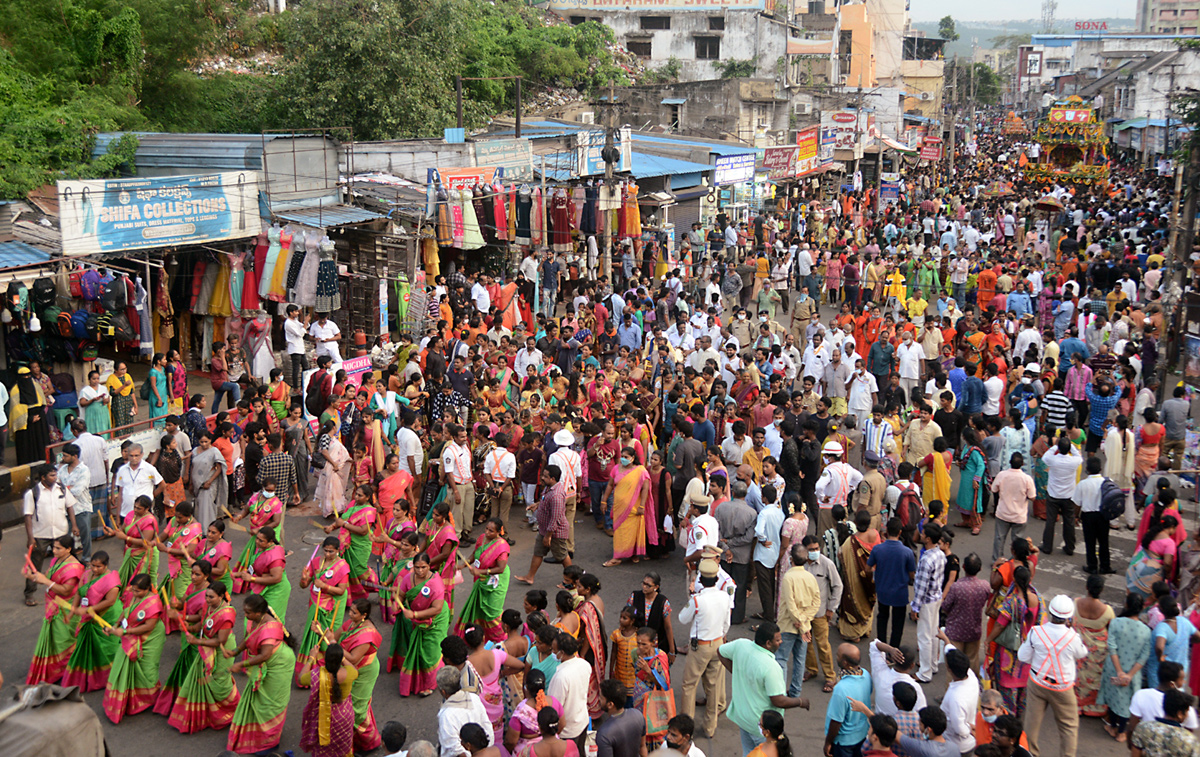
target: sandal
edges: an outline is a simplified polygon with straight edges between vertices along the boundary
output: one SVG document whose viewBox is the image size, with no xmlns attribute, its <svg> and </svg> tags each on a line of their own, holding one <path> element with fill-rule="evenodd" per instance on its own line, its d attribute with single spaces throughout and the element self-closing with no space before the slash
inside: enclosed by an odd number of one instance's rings
<svg viewBox="0 0 1200 757">
<path fill-rule="evenodd" d="M 622 562 L 622 560 L 613 558 L 601 564 L 604 567 L 612 567 L 619 566 Z"/>
<path fill-rule="evenodd" d="M 832 693 L 834 686 L 832 682 L 826 680 L 822 688 L 823 693 Z"/>
<path fill-rule="evenodd" d="M 972 536 L 973 535 L 978 535 L 982 532 L 981 531 L 980 527 L 977 526 L 971 529 Z"/>
<path fill-rule="evenodd" d="M 29 607 L 33 607 L 38 606 L 36 602 L 32 597 L 28 597 L 24 599 L 25 606 Z"/>
</svg>

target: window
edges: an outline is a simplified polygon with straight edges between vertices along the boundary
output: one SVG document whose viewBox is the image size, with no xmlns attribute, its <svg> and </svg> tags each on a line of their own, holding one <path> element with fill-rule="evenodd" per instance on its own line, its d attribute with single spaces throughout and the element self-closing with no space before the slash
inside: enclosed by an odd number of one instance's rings
<svg viewBox="0 0 1200 757">
<path fill-rule="evenodd" d="M 716 37 L 695 37 L 695 58 L 701 60 L 718 60 L 720 57 L 720 38 Z"/>
<path fill-rule="evenodd" d="M 722 16 L 716 16 L 712 17 L 709 17 L 709 31 L 723 31 L 725 28 L 725 18 Z"/>
<path fill-rule="evenodd" d="M 640 19 L 640 28 L 643 30 L 669 30 L 671 27 L 671 20 L 669 16 L 642 16 Z"/>
<path fill-rule="evenodd" d="M 670 128 L 677 131 L 680 127 L 680 105 L 676 105 L 672 104 L 667 106 L 667 123 Z"/>
<path fill-rule="evenodd" d="M 629 52 L 641 58 L 650 58 L 652 55 L 652 44 L 650 40 L 634 41 L 627 41 L 627 48 Z"/>
<path fill-rule="evenodd" d="M 589 19 L 585 16 L 570 16 L 569 19 L 570 24 L 574 26 L 580 25 L 587 22 Z"/>
</svg>

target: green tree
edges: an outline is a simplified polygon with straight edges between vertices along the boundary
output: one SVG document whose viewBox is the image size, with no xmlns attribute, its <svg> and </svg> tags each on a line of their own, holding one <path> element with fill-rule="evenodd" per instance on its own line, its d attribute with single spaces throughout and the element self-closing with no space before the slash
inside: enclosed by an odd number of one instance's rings
<svg viewBox="0 0 1200 757">
<path fill-rule="evenodd" d="M 950 42 L 956 41 L 961 37 L 956 31 L 956 24 L 951 15 L 947 15 L 938 21 L 938 29 L 939 37 Z"/>
<path fill-rule="evenodd" d="M 731 59 L 727 61 L 719 61 L 714 63 L 714 66 L 718 71 L 722 79 L 730 79 L 748 77 L 753 77 L 757 70 L 757 56 L 744 60 Z"/>
</svg>

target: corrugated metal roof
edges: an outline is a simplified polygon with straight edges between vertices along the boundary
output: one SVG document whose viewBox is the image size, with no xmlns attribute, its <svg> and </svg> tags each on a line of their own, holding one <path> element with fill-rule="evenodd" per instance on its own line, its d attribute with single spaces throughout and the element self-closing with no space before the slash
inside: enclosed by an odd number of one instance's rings
<svg viewBox="0 0 1200 757">
<path fill-rule="evenodd" d="M 634 151 L 632 155 L 632 175 L 636 178 L 650 178 L 671 175 L 695 174 L 715 170 L 712 165 L 665 157 Z"/>
<path fill-rule="evenodd" d="M 0 242 L 0 269 L 26 265 L 48 261 L 51 255 L 46 251 L 21 241 L 10 241 L 8 242 Z"/>
<path fill-rule="evenodd" d="M 151 133 L 131 132 L 139 141 L 135 161 L 139 168 L 194 168 L 198 174 L 221 170 L 262 170 L 263 143 L 282 137 L 291 137 L 291 134 L 215 134 Z M 125 132 L 97 134 L 92 157 L 105 156 L 111 143 L 124 136 Z"/>
<path fill-rule="evenodd" d="M 385 217 L 370 210 L 350 205 L 338 204 L 319 207 L 302 207 L 272 212 L 275 217 L 317 228 L 330 227 L 361 223 L 383 218 Z"/>
<path fill-rule="evenodd" d="M 728 143 L 721 143 L 674 138 L 666 136 L 656 136 L 634 133 L 632 139 L 634 143 L 641 142 L 652 144 L 660 144 L 666 146 L 682 146 L 707 148 L 710 153 L 722 156 L 729 156 L 751 154 L 757 155 L 762 151 L 750 146 L 736 145 Z"/>
</svg>

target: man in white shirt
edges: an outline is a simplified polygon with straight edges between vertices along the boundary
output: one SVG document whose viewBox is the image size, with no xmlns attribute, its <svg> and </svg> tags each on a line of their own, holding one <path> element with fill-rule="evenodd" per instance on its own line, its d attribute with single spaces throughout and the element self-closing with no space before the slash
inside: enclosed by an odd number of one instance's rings
<svg viewBox="0 0 1200 757">
<path fill-rule="evenodd" d="M 341 334 L 340 330 L 336 324 L 328 320 L 328 313 L 317 313 L 317 322 L 309 326 L 309 334 L 316 342 L 316 356 L 328 355 L 335 366 L 343 361 L 340 355 L 338 342 Z"/>
<path fill-rule="evenodd" d="M 400 470 L 406 471 L 415 478 L 421 474 L 424 455 L 422 444 L 419 436 L 413 428 L 417 418 L 416 411 L 405 407 L 400 414 L 401 427 L 396 435 L 397 446 L 399 450 L 400 462 Z"/>
<path fill-rule="evenodd" d="M 519 380 L 523 382 L 528 375 L 528 367 L 532 365 L 535 369 L 543 363 L 542 354 L 536 347 L 536 341 L 535 337 L 531 335 L 526 340 L 526 346 L 518 351 L 514 360 L 514 370 Z"/>
<path fill-rule="evenodd" d="M 829 348 L 824 344 L 824 336 L 821 332 L 812 335 L 804 352 L 802 361 L 803 365 L 803 373 L 801 377 L 811 376 L 819 381 L 824 379 L 825 368 L 831 360 Z"/>
<path fill-rule="evenodd" d="M 445 445 L 442 455 L 442 466 L 444 481 L 452 495 L 446 498 L 451 508 L 451 516 L 460 529 L 460 536 L 468 536 L 470 528 L 470 518 L 473 518 L 476 495 L 472 470 L 472 455 L 468 445 L 468 436 L 466 428 L 453 423 L 448 429 L 451 441 Z"/>
<path fill-rule="evenodd" d="M 1101 573 L 1106 574 L 1114 573 L 1110 564 L 1109 535 L 1109 522 L 1101 510 L 1101 487 L 1105 477 L 1101 475 L 1102 464 L 1099 457 L 1095 456 L 1087 458 L 1086 468 L 1088 476 L 1079 482 L 1072 495 L 1072 501 L 1078 509 L 1085 543 L 1085 572 L 1089 574 Z"/>
<path fill-rule="evenodd" d="M 918 341 L 914 343 L 912 333 L 905 331 L 903 337 L 903 341 L 896 351 L 896 357 L 901 386 L 904 392 L 906 406 L 911 400 L 912 389 L 919 386 L 922 370 L 926 357 L 924 350 Z"/>
<path fill-rule="evenodd" d="M 753 445 L 751 438 L 746 434 L 747 426 L 744 420 L 739 419 L 732 423 L 732 436 L 725 439 L 721 442 L 721 451 L 722 459 L 730 466 L 738 466 L 742 464 L 743 456 Z"/>
<path fill-rule="evenodd" d="M 1030 753 L 1039 754 L 1038 742 L 1046 707 L 1051 708 L 1058 730 L 1062 757 L 1076 757 L 1079 717 L 1078 702 L 1074 688 L 1077 661 L 1087 656 L 1088 650 L 1077 633 L 1068 624 L 1075 616 L 1075 603 L 1069 596 L 1059 594 L 1052 599 L 1049 606 L 1049 622 L 1034 626 L 1018 650 L 1017 655 L 1020 661 L 1030 665 L 1025 723 Z"/>
<path fill-rule="evenodd" d="M 712 345 L 712 338 L 706 334 L 698 339 L 698 348 L 688 356 L 686 363 L 698 373 L 702 373 L 708 360 L 712 360 L 719 368 L 723 359 L 720 354 Z"/>
<path fill-rule="evenodd" d="M 700 731 L 705 737 L 711 737 L 716 731 L 718 713 L 725 708 L 726 679 L 724 666 L 717 652 L 729 630 L 732 605 L 732 597 L 717 586 L 719 563 L 715 558 L 701 559 L 699 566 L 701 591 L 691 596 L 687 604 L 679 613 L 679 622 L 689 630 L 689 645 L 691 650 L 684 668 L 682 683 L 682 713 L 690 717 L 695 715 L 697 685 L 702 682 L 706 696 L 705 715 Z"/>
<path fill-rule="evenodd" d="M 580 754 L 586 754 L 584 739 L 590 719 L 587 705 L 588 689 L 592 668 L 586 661 L 578 657 L 578 639 L 563 631 L 551 645 L 560 662 L 545 691 L 563 706 L 558 735 L 565 740 L 573 740 L 580 749 Z"/>
<path fill-rule="evenodd" d="M 1059 436 L 1055 446 L 1045 453 L 1042 459 L 1048 470 L 1046 517 L 1040 549 L 1043 554 L 1052 554 L 1057 518 L 1061 514 L 1063 520 L 1064 542 L 1063 552 L 1068 556 L 1073 555 L 1075 542 L 1074 527 L 1074 504 L 1072 500 L 1074 494 L 1077 473 L 1082 463 L 1082 458 L 1066 436 Z"/>
<path fill-rule="evenodd" d="M 892 647 L 875 638 L 869 645 L 869 653 L 871 668 L 871 675 L 875 696 L 875 712 L 895 717 L 899 710 L 893 699 L 893 687 L 896 682 L 903 682 L 911 685 L 916 692 L 917 702 L 912 711 L 918 711 L 926 706 L 926 698 L 921 685 L 912 675 L 918 661 L 918 653 L 910 647 Z"/>
<path fill-rule="evenodd" d="M 539 267 L 536 255 L 532 249 L 527 249 L 525 255 L 522 259 L 519 265 L 519 270 L 525 277 L 529 281 L 536 281 L 538 276 L 538 271 Z"/>
<path fill-rule="evenodd" d="M 491 505 L 490 512 L 492 517 L 498 517 L 506 524 L 510 523 L 509 516 L 514 493 L 514 484 L 517 473 L 516 459 L 514 454 L 507 449 L 510 439 L 506 433 L 498 433 L 495 438 L 495 448 L 488 452 L 484 461 L 483 472 L 488 484 L 488 493 Z M 512 538 L 507 541 L 512 545 Z"/>
<path fill-rule="evenodd" d="M 143 460 L 143 448 L 136 443 L 127 448 L 127 462 L 119 468 L 115 478 L 115 490 L 109 494 L 110 506 L 120 503 L 119 515 L 122 519 L 132 511 L 136 500 L 140 496 L 147 496 L 152 500 L 166 486 L 163 478 L 153 466 Z"/>
<path fill-rule="evenodd" d="M 51 556 L 53 541 L 68 534 L 79 536 L 74 509 L 77 503 L 69 489 L 58 481 L 58 474 L 53 466 L 43 465 L 37 476 L 37 481 L 24 493 L 23 514 L 29 559 L 33 563 L 34 569 L 40 571 L 44 560 Z M 26 607 L 38 604 L 33 597 L 39 585 L 28 577 L 25 582 L 24 593 Z"/>
<path fill-rule="evenodd" d="M 998 369 L 994 363 L 988 363 L 984 370 L 988 378 L 984 381 L 985 398 L 982 408 L 982 415 L 990 417 L 996 417 L 1000 414 L 1001 401 L 1005 387 L 1005 381 L 998 376 Z"/>
<path fill-rule="evenodd" d="M 80 462 L 88 467 L 90 478 L 90 495 L 92 503 L 106 503 L 108 499 L 108 478 L 107 445 L 104 439 L 86 431 L 86 422 L 81 418 L 77 418 L 72 424 L 72 430 L 76 436 L 75 443 L 80 449 Z M 100 529 L 103 522 L 111 523 L 111 518 L 107 516 L 106 508 L 102 508 L 101 517 L 95 524 L 93 537 L 97 537 L 103 533 Z"/>
<path fill-rule="evenodd" d="M 485 315 L 489 313 L 491 306 L 491 297 L 487 287 L 489 277 L 485 275 L 480 275 L 471 288 L 470 294 L 472 301 L 479 313 Z"/>
<path fill-rule="evenodd" d="M 284 324 L 284 332 L 287 354 L 290 362 L 291 372 L 291 386 L 298 390 L 302 385 L 302 373 L 309 368 L 307 361 L 304 342 L 304 337 L 307 332 L 306 323 L 301 321 L 299 306 L 288 304 L 286 311 L 287 317 Z"/>
<path fill-rule="evenodd" d="M 438 737 L 441 757 L 463 757 L 468 754 L 460 739 L 460 732 L 463 726 L 469 723 L 475 723 L 481 726 L 487 735 L 489 747 L 493 741 L 493 730 L 487 713 L 478 695 L 461 689 L 462 673 L 456 667 L 448 665 L 439 670 L 436 677 L 437 688 L 443 698 L 443 702 L 437 713 L 438 729 Z"/>
<path fill-rule="evenodd" d="M 976 746 L 974 727 L 976 722 L 980 688 L 979 682 L 970 665 L 970 661 L 967 655 L 953 646 L 943 632 L 939 632 L 939 636 L 946 644 L 945 659 L 950 680 L 940 706 L 947 718 L 947 728 L 944 734 L 945 739 L 956 746 L 960 754 L 970 754 Z"/>
</svg>

